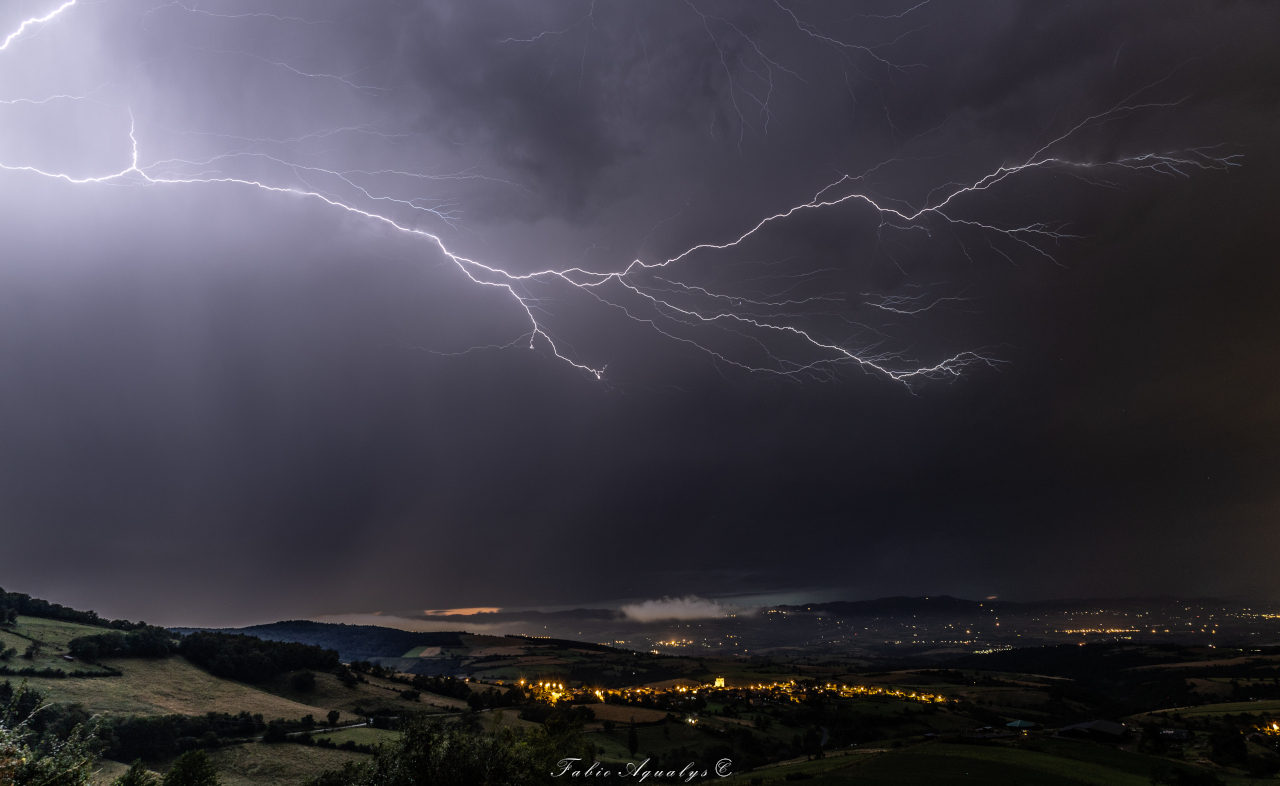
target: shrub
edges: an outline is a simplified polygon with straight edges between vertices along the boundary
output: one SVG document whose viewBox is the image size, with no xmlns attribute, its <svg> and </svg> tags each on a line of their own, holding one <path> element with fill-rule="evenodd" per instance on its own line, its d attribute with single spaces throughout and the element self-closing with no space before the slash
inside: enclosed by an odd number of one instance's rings
<svg viewBox="0 0 1280 786">
<path fill-rule="evenodd" d="M 126 772 L 118 777 L 112 782 L 112 786 L 160 786 L 160 779 L 145 767 L 141 760 L 135 760 Z"/>
<path fill-rule="evenodd" d="M 281 721 L 271 721 L 268 725 L 263 737 L 263 742 L 273 744 L 287 741 L 288 737 L 286 728 Z"/>
<path fill-rule="evenodd" d="M 204 750 L 194 750 L 183 754 L 176 760 L 171 770 L 163 779 L 163 786 L 219 786 L 216 769 Z"/>
<path fill-rule="evenodd" d="M 585 765 L 592 760 L 592 750 L 576 733 L 543 728 L 527 733 L 504 728 L 490 734 L 461 723 L 444 724 L 415 717 L 406 720 L 400 740 L 375 750 L 373 761 L 347 764 L 340 770 L 328 772 L 307 782 L 308 786 L 453 786 L 527 786 L 563 783 L 551 774 L 559 769 L 555 763 L 570 757 L 579 758 Z"/>
</svg>

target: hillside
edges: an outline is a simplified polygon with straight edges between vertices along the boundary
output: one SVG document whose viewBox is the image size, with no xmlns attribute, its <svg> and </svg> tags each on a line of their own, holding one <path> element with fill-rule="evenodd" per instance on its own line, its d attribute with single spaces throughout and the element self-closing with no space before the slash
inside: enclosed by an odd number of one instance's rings
<svg viewBox="0 0 1280 786">
<path fill-rule="evenodd" d="M 901 658 L 857 659 L 799 649 L 753 657 L 679 657 L 560 639 L 405 631 L 293 621 L 255 627 L 271 639 L 246 637 L 245 630 L 189 636 L 166 657 L 107 658 L 96 664 L 65 659 L 73 638 L 100 635 L 105 626 L 22 615 L 0 633 L 5 648 L 31 650 L 31 658 L 11 654 L 3 668 L 39 672 L 25 682 L 43 695 L 55 717 L 99 717 L 107 750 L 124 761 L 140 756 L 162 773 L 185 747 L 206 747 L 228 786 L 293 785 L 345 762 L 369 760 L 373 745 L 401 740 L 400 725 L 413 716 L 433 717 L 480 731 L 577 728 L 600 761 L 615 767 L 651 759 L 654 767 L 729 759 L 752 774 L 727 783 L 782 783 L 801 778 L 830 786 L 987 785 L 1146 786 L 1159 768 L 1183 767 L 1196 778 L 1213 776 L 1228 786 L 1257 782 L 1245 776 L 1280 772 L 1272 723 L 1280 720 L 1280 648 L 1240 648 L 1118 642 L 1010 649 L 938 660 Z M 359 653 L 393 652 L 342 665 L 321 648 L 339 644 Z M 1118 733 L 1072 730 L 1074 723 L 1107 720 Z M 883 608 L 909 608 L 917 599 L 885 599 Z M 103 762 L 101 779 L 120 773 L 119 765 Z M 228 659 L 251 659 L 263 668 L 245 669 Z M 470 683 L 426 674 L 469 674 Z M 297 744 L 309 735 L 329 747 Z M 218 675 L 247 673 L 243 682 Z M 325 726 L 331 711 L 339 729 Z"/>
<path fill-rule="evenodd" d="M 184 635 L 197 629 L 228 633 L 241 633 L 272 641 L 293 642 L 337 650 L 342 661 L 369 660 L 381 658 L 398 658 L 417 647 L 460 647 L 460 632 L 414 632 L 385 627 L 293 620 L 233 629 L 173 628 Z"/>
</svg>

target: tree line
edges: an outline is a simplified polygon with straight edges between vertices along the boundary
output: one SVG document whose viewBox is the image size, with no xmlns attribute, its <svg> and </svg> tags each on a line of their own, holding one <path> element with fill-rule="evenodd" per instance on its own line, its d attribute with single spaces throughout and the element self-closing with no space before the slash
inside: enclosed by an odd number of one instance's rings
<svg viewBox="0 0 1280 786">
<path fill-rule="evenodd" d="M 63 621 L 127 631 L 145 627 L 147 623 L 141 622 L 134 623 L 127 620 L 107 620 L 100 617 L 96 612 L 77 610 L 36 598 L 24 593 L 9 593 L 0 588 L 0 626 L 10 627 L 15 624 L 19 615 Z"/>
<path fill-rule="evenodd" d="M 312 669 L 323 671 L 336 671 L 340 666 L 337 651 L 300 643 L 268 641 L 247 635 L 197 631 L 182 637 L 177 647 L 178 653 L 216 676 L 252 683 L 262 682 L 284 672 Z"/>
<path fill-rule="evenodd" d="M 103 658 L 113 658 L 132 657 L 153 658 L 164 657 L 178 650 L 177 635 L 163 628 L 149 625 L 129 632 L 112 631 L 107 633 L 76 637 L 69 642 L 68 649 L 71 655 L 84 661 L 93 662 Z"/>
</svg>

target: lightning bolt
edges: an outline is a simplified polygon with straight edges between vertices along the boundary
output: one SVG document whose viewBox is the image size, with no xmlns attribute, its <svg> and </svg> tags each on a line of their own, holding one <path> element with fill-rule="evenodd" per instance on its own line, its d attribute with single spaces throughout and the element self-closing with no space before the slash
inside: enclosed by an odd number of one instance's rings
<svg viewBox="0 0 1280 786">
<path fill-rule="evenodd" d="M 818 189 L 810 199 L 752 222 L 728 240 L 698 243 L 668 258 L 648 261 L 637 257 L 611 270 L 593 270 L 578 264 L 517 273 L 496 262 L 478 260 L 448 247 L 441 231 L 430 231 L 394 215 L 396 208 L 440 222 L 444 228 L 457 229 L 463 217 L 452 200 L 397 196 L 374 188 L 385 177 L 407 181 L 485 179 L 520 186 L 465 170 L 434 176 L 396 168 L 341 169 L 302 163 L 252 147 L 263 144 L 284 146 L 345 133 L 381 134 L 367 125 L 345 126 L 282 139 L 181 131 L 247 143 L 252 146 L 196 159 L 171 158 L 142 163 L 138 121 L 129 109 L 127 166 L 105 174 L 81 177 L 24 164 L 0 162 L 0 170 L 54 179 L 73 186 L 122 185 L 145 187 L 231 187 L 298 196 L 420 240 L 437 250 L 472 284 L 504 292 L 527 321 L 527 329 L 511 342 L 471 348 L 546 347 L 555 358 L 601 381 L 607 366 L 582 360 L 548 325 L 549 298 L 538 293 L 551 286 L 577 293 L 675 343 L 699 351 L 717 365 L 756 375 L 792 380 L 833 379 L 845 369 L 857 369 L 911 386 L 920 381 L 956 378 L 973 366 L 997 366 L 1002 360 L 981 350 L 965 350 L 932 362 L 921 362 L 885 347 L 886 335 L 874 327 L 851 320 L 838 306 L 846 301 L 842 293 L 805 294 L 837 268 L 790 273 L 783 262 L 745 263 L 780 266 L 782 271 L 739 280 L 738 286 L 758 285 L 766 289 L 738 291 L 681 279 L 680 271 L 697 261 L 744 245 L 768 228 L 802 214 L 858 203 L 879 217 L 879 231 L 922 232 L 929 238 L 941 227 L 981 237 L 997 254 L 1026 253 L 1055 262 L 1054 246 L 1077 237 L 1060 226 L 1044 222 L 1007 226 L 966 217 L 962 210 L 977 196 L 1030 171 L 1055 171 L 1106 187 L 1117 187 L 1100 176 L 1109 170 L 1182 178 L 1197 172 L 1239 167 L 1238 157 L 1204 147 L 1094 161 L 1075 160 L 1054 151 L 1081 132 L 1143 111 L 1176 106 L 1176 102 L 1140 101 L 1148 86 L 1103 111 L 1088 116 L 1017 163 L 1006 163 L 972 180 L 938 185 L 918 204 L 879 195 L 868 187 L 872 173 L 905 159 L 886 160 L 857 176 L 844 174 Z M 768 57 L 757 42 L 728 21 L 708 15 L 686 0 L 709 34 L 711 22 L 722 23 L 749 42 L 766 70 L 757 75 L 766 91 L 759 97 L 730 85 L 730 93 L 752 95 L 767 128 L 773 68 L 800 77 Z M 867 306 L 900 316 L 916 316 L 948 302 L 965 302 L 963 295 L 862 295 Z M 775 0 L 805 34 L 837 48 L 859 50 L 890 66 L 873 50 L 827 37 Z M 245 161 L 265 164 L 289 175 L 285 179 L 229 174 L 223 168 Z M 357 85 L 345 77 L 303 71 L 258 55 L 240 53 L 307 78 L 332 78 L 366 93 L 386 90 Z M 26 20 L 4 40 L 2 50 L 31 26 L 47 23 L 76 3 L 70 0 L 44 16 Z M 844 338 L 832 338 L 808 324 L 819 317 L 843 325 Z M 41 104 L 55 99 L 86 100 L 86 96 L 58 96 L 2 102 Z M 506 41 L 533 43 L 569 30 Z M 573 25 L 596 24 L 590 13 Z M 193 13 L 198 9 L 171 3 Z"/>
<path fill-rule="evenodd" d="M 22 22 L 16 30 L 8 35 L 0 44 L 0 51 L 5 50 L 30 27 L 48 23 L 76 4 L 77 0 L 68 0 L 42 17 L 30 18 Z"/>
</svg>

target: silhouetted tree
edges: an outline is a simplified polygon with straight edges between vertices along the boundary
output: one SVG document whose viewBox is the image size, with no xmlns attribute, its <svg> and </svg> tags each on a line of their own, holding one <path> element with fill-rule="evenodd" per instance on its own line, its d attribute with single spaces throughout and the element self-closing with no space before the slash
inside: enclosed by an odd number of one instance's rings
<svg viewBox="0 0 1280 786">
<path fill-rule="evenodd" d="M 163 778 L 163 786 L 219 786 L 216 768 L 203 750 L 193 750 L 179 756 L 169 773 Z"/>
</svg>

